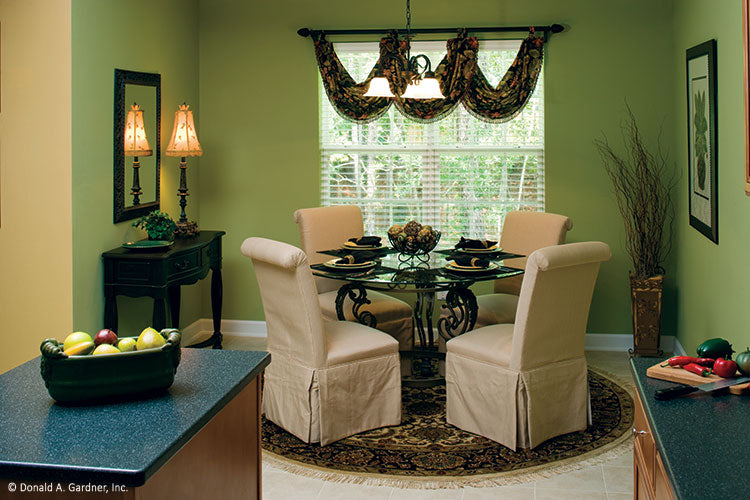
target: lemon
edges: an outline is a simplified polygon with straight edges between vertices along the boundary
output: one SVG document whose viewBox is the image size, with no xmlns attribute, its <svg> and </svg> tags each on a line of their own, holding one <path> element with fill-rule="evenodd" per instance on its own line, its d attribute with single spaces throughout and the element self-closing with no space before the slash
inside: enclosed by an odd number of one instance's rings
<svg viewBox="0 0 750 500">
<path fill-rule="evenodd" d="M 114 346 L 110 344 L 101 344 L 93 351 L 92 355 L 111 354 L 122 352 Z"/>
<path fill-rule="evenodd" d="M 163 346 L 166 342 L 164 338 L 159 332 L 152 328 L 148 327 L 142 331 L 137 341 L 137 350 L 140 351 L 146 349 L 159 347 Z"/>
<path fill-rule="evenodd" d="M 80 343 L 85 342 L 93 342 L 92 337 L 87 333 L 82 331 L 78 331 L 70 334 L 65 338 L 63 346 L 63 351 L 68 351 L 72 347 Z"/>
</svg>

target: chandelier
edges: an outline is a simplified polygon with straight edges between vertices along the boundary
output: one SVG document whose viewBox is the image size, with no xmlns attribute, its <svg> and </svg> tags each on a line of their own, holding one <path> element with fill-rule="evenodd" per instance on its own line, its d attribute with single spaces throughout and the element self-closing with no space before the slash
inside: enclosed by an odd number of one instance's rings
<svg viewBox="0 0 750 500">
<path fill-rule="evenodd" d="M 408 85 L 401 98 L 422 99 L 441 99 L 445 98 L 440 89 L 439 83 L 432 70 L 429 58 L 425 54 L 410 55 L 411 32 L 411 21 L 410 0 L 406 0 L 406 22 L 407 64 L 405 74 Z M 379 68 L 371 81 L 367 91 L 364 95 L 368 97 L 395 97 L 391 90 L 388 80 Z"/>
</svg>

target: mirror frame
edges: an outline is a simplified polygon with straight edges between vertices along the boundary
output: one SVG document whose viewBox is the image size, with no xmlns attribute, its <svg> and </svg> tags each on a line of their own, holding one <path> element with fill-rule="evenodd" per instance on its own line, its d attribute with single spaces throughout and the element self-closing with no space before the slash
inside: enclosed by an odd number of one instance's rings
<svg viewBox="0 0 750 500">
<path fill-rule="evenodd" d="M 137 218 L 160 208 L 160 171 L 161 149 L 161 75 L 156 73 L 147 73 L 124 70 L 115 68 L 114 99 L 114 212 L 113 218 L 115 223 Z M 156 161 L 155 201 L 140 204 L 136 206 L 125 207 L 125 176 L 124 133 L 124 127 L 126 115 L 126 105 L 125 100 L 126 84 L 156 87 L 156 136 L 154 153 Z"/>
</svg>

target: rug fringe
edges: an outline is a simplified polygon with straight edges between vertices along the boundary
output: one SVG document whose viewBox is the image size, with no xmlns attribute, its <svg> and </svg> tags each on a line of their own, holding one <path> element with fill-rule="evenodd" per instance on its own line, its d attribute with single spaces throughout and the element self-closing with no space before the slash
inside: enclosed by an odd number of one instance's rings
<svg viewBox="0 0 750 500">
<path fill-rule="evenodd" d="M 615 440 L 601 447 L 584 454 L 548 464 L 502 472 L 468 476 L 424 477 L 337 471 L 295 461 L 263 449 L 262 454 L 263 465 L 289 473 L 309 478 L 330 482 L 405 489 L 439 489 L 484 488 L 528 483 L 602 464 L 627 453 L 632 454 L 634 440 L 628 431 Z M 631 397 L 635 397 L 635 387 L 632 378 L 626 379 L 611 372 L 589 365 L 588 369 L 612 381 L 629 393 Z"/>
</svg>

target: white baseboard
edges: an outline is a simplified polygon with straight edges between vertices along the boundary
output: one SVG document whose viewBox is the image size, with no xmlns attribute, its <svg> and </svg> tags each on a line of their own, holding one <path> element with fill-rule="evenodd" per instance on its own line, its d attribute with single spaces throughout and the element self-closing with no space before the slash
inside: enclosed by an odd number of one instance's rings
<svg viewBox="0 0 750 500">
<path fill-rule="evenodd" d="M 263 338 L 267 336 L 266 322 L 253 320 L 236 320 L 222 319 L 221 324 L 221 330 L 222 334 L 226 335 L 246 337 L 256 337 Z M 213 323 L 211 319 L 207 318 L 202 318 L 182 329 L 182 345 L 188 345 L 194 339 L 202 335 L 210 335 L 213 331 Z"/>
<path fill-rule="evenodd" d="M 633 348 L 633 343 L 632 334 L 611 334 L 587 333 L 585 343 L 585 349 L 591 351 L 626 351 Z M 673 352 L 677 355 L 683 355 L 685 352 L 677 337 L 670 335 L 662 335 L 660 339 L 660 348 L 665 352 Z"/>
<path fill-rule="evenodd" d="M 613 334 L 587 333 L 585 343 L 585 349 L 591 351 L 626 351 L 633 348 L 632 334 Z M 261 338 L 268 336 L 265 321 L 251 320 L 238 320 L 222 319 L 221 330 L 224 335 Z M 209 336 L 213 331 L 213 324 L 211 319 L 203 318 L 196 321 L 182 330 L 183 339 L 182 343 L 186 345 L 192 342 L 192 339 L 204 334 Z M 675 336 L 666 335 L 661 337 L 661 348 L 666 352 L 673 352 L 677 355 L 685 355 L 684 349 Z"/>
</svg>

